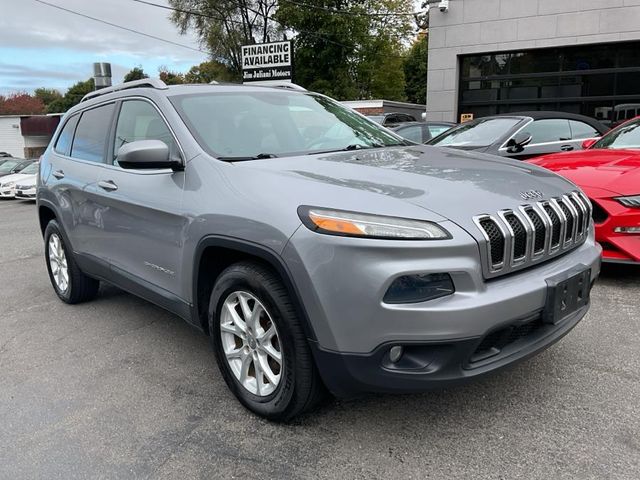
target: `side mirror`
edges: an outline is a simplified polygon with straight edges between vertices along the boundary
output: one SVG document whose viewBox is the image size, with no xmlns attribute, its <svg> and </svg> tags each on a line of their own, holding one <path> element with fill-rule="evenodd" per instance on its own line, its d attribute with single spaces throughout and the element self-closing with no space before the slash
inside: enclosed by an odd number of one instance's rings
<svg viewBox="0 0 640 480">
<path fill-rule="evenodd" d="M 125 144 L 117 152 L 117 158 L 118 165 L 125 169 L 159 169 L 170 168 L 174 170 L 181 170 L 184 166 L 181 160 L 170 158 L 169 147 L 163 142 L 159 140 L 141 140 Z"/>
<path fill-rule="evenodd" d="M 532 136 L 525 132 L 520 132 L 513 137 L 508 141 L 506 145 L 508 153 L 518 153 L 523 151 L 525 146 L 529 144 L 532 140 Z"/>
<path fill-rule="evenodd" d="M 591 138 L 593 139 L 587 139 L 582 142 L 582 149 L 587 150 L 585 149 L 590 149 L 598 140 L 599 139 L 595 139 Z"/>
</svg>

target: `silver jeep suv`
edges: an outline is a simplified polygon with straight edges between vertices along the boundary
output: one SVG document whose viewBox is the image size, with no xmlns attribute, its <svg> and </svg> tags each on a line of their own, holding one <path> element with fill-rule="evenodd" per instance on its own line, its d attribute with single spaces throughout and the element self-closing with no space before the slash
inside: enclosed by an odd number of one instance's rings
<svg viewBox="0 0 640 480">
<path fill-rule="evenodd" d="M 574 184 L 542 168 L 489 156 L 410 143 L 327 97 L 292 86 L 288 88 L 218 85 L 167 86 L 156 80 L 143 80 L 91 93 L 66 114 L 40 163 L 37 199 L 49 275 L 57 296 L 71 305 L 96 296 L 100 281 L 109 282 L 177 314 L 210 336 L 223 378 L 245 407 L 272 420 L 285 420 L 313 407 L 329 392 L 341 397 L 367 392 L 414 392 L 461 382 L 495 370 L 542 351 L 572 329 L 589 310 L 589 291 L 600 270 L 600 247 L 595 243 L 589 201 Z"/>
</svg>

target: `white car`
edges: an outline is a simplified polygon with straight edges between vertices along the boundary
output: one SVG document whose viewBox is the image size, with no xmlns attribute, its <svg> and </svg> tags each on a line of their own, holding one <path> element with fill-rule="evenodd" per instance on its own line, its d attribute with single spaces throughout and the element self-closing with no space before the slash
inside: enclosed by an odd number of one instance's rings
<svg viewBox="0 0 640 480">
<path fill-rule="evenodd" d="M 35 191 L 35 182 L 38 170 L 39 164 L 34 162 L 18 173 L 10 175 L 0 178 L 0 198 L 15 198 L 16 194 L 16 184 L 25 185 L 30 185 L 33 181 Z M 34 190 L 34 199 L 35 197 L 35 192 Z"/>
<path fill-rule="evenodd" d="M 37 175 L 34 174 L 24 179 L 16 181 L 15 188 L 15 198 L 25 200 L 36 200 L 36 189 Z"/>
</svg>

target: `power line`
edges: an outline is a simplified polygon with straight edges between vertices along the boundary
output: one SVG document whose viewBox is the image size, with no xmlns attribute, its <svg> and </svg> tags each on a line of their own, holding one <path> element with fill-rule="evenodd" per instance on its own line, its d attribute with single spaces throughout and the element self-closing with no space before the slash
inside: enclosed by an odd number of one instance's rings
<svg viewBox="0 0 640 480">
<path fill-rule="evenodd" d="M 238 24 L 244 24 L 243 22 L 231 19 L 226 19 L 197 11 L 182 9 L 164 5 L 157 4 L 146 0 L 132 0 L 134 2 L 190 15 Z M 335 41 L 326 37 L 337 35 L 333 34 L 320 33 L 306 30 L 294 29 L 297 33 L 305 34 L 321 38 L 328 43 L 329 43 L 349 49 L 352 49 L 354 46 Z M 239 7 L 246 8 L 246 10 L 259 15 L 280 25 L 285 28 L 288 26 L 274 17 L 266 15 L 250 7 L 238 4 Z M 392 57 L 404 58 L 404 55 L 387 55 L 385 56 Z M 368 35 L 374 37 L 378 37 L 378 35 Z M 349 35 L 347 32 L 345 35 Z"/>
<path fill-rule="evenodd" d="M 183 44 L 145 33 L 107 21 L 81 13 L 58 5 L 52 4 L 42 0 L 33 0 L 36 2 L 59 10 L 104 24 L 139 35 L 144 36 L 159 41 L 184 48 L 204 54 L 208 54 L 208 52 Z"/>
<path fill-rule="evenodd" d="M 199 12 L 191 10 L 187 10 L 160 4 L 154 3 L 149 1 L 141 0 L 131 0 L 138 3 L 163 9 L 196 16 L 200 17 L 205 18 L 213 19 L 221 21 L 228 21 L 229 23 L 242 24 L 244 23 L 241 21 L 230 19 L 225 19 L 221 17 L 217 17 L 212 15 Z"/>
<path fill-rule="evenodd" d="M 356 16 L 380 17 L 401 16 L 411 16 L 420 15 L 426 12 L 424 12 L 375 12 L 371 13 L 367 12 L 357 12 L 349 10 L 341 10 L 299 2 L 292 0 L 278 0 L 282 2 L 305 8 L 325 11 L 329 13 Z"/>
<path fill-rule="evenodd" d="M 208 14 L 191 10 L 187 10 L 158 4 L 144 0 L 132 0 L 134 2 L 186 14 L 206 18 L 238 24 L 244 24 L 243 22 L 231 19 L 226 19 Z M 347 48 L 351 48 L 353 47 L 342 43 L 327 39 L 328 34 L 320 34 L 316 32 L 297 30 L 298 33 L 305 33 L 324 38 L 329 43 Z M 284 27 L 287 27 L 284 23 L 271 16 L 265 16 L 260 12 L 249 7 L 244 7 L 249 11 L 256 14 L 262 15 L 267 19 L 279 24 Z M 34 0 L 37 1 L 41 0 Z"/>
</svg>

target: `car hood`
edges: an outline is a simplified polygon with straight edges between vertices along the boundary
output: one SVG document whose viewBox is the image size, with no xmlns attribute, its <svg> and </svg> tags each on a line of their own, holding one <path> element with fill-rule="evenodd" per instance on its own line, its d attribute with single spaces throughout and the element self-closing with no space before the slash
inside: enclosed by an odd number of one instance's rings
<svg viewBox="0 0 640 480">
<path fill-rule="evenodd" d="M 9 182 L 17 182 L 30 177 L 34 175 L 27 174 L 23 174 L 17 173 L 18 174 L 14 174 L 6 175 L 0 178 L 0 184 L 5 184 Z"/>
<path fill-rule="evenodd" d="M 369 213 L 392 213 L 383 210 L 390 207 L 397 216 L 406 215 L 389 203 L 375 200 L 386 197 L 415 205 L 452 221 L 465 228 L 472 228 L 474 215 L 496 212 L 503 209 L 514 208 L 524 203 L 522 193 L 533 190 L 539 191 L 547 198 L 571 191 L 575 186 L 553 173 L 529 164 L 494 156 L 430 146 L 411 146 L 298 157 L 278 158 L 237 163 L 242 168 L 256 169 L 262 173 L 261 180 L 265 185 L 273 181 L 270 174 L 278 175 L 277 184 L 283 195 L 292 196 L 300 203 L 334 208 L 355 209 Z M 282 175 L 305 183 L 285 181 Z"/>
<path fill-rule="evenodd" d="M 619 195 L 634 195 L 640 193 L 640 151 L 628 150 L 590 149 L 582 151 L 550 155 L 531 160 L 530 163 L 547 168 L 565 177 L 580 186 L 606 190 Z"/>
<path fill-rule="evenodd" d="M 35 186 L 37 181 L 37 175 L 33 174 L 28 174 L 30 175 L 23 175 L 22 179 L 16 181 L 16 185 L 26 186 L 31 187 L 31 186 Z"/>
</svg>

